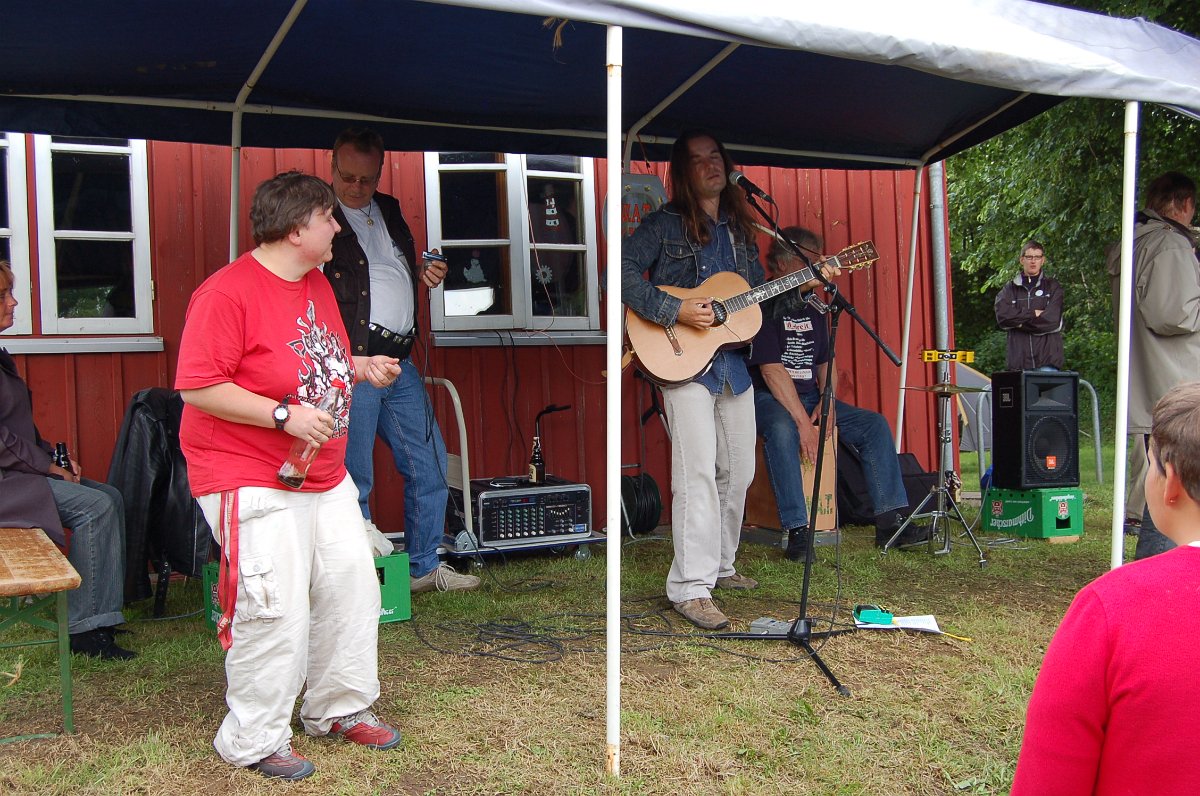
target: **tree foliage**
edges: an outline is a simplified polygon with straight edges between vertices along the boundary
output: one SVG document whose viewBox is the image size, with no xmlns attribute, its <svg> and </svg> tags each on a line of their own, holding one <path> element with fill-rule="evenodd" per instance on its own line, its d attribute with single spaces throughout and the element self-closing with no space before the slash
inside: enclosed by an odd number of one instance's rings
<svg viewBox="0 0 1200 796">
<path fill-rule="evenodd" d="M 1116 333 L 1112 319 L 1111 287 L 1104 266 L 1104 249 L 1120 235 L 1124 105 L 1116 101 L 1075 99 L 1066 101 L 1015 129 L 946 160 L 956 346 L 976 351 L 976 367 L 986 373 L 1005 368 L 1005 333 L 996 328 L 993 301 L 1001 286 L 1017 272 L 1019 247 L 1031 237 L 1045 244 L 1047 257 L 1046 270 L 1064 284 L 1064 341 L 1067 365 L 1096 387 L 1109 417 L 1114 402 Z M 1200 180 L 1200 123 L 1160 106 L 1142 105 L 1137 169 L 1139 195 L 1151 179 L 1166 170 L 1178 170 Z M 1194 36 L 1200 33 L 1200 3 L 1191 0 L 1094 0 L 1074 6 L 1121 16 L 1142 16 Z"/>
</svg>

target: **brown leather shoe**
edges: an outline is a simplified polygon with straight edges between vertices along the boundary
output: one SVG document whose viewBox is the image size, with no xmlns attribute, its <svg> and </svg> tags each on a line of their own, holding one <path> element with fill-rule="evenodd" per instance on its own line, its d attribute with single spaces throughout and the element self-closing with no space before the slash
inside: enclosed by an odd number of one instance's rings
<svg viewBox="0 0 1200 796">
<path fill-rule="evenodd" d="M 719 588 L 738 590 L 751 590 L 758 587 L 759 583 L 753 579 L 736 572 L 732 575 L 725 577 L 718 577 L 715 585 Z"/>
<path fill-rule="evenodd" d="M 708 630 L 718 630 L 729 626 L 729 620 L 716 606 L 711 598 L 697 598 L 673 604 L 674 609 L 695 626 Z"/>
</svg>

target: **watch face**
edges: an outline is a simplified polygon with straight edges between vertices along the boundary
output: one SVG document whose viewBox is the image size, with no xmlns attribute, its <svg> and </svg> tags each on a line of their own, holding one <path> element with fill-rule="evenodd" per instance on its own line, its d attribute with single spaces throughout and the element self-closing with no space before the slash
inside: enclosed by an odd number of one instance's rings
<svg viewBox="0 0 1200 796">
<path fill-rule="evenodd" d="M 275 420 L 280 423 L 286 422 L 289 417 L 289 410 L 283 406 L 277 406 L 274 410 L 273 415 Z"/>
</svg>

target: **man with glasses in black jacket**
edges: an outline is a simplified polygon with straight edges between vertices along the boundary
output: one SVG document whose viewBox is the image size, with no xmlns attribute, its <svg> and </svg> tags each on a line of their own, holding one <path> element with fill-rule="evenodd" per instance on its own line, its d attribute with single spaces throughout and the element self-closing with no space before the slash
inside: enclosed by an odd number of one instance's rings
<svg viewBox="0 0 1200 796">
<path fill-rule="evenodd" d="M 332 186 L 338 201 L 333 215 L 342 228 L 333 241 L 333 257 L 323 269 L 332 286 L 356 357 L 383 354 L 400 359 L 401 375 L 388 387 L 379 388 L 365 382 L 355 386 L 345 464 L 359 491 L 359 505 L 369 528 L 374 530 L 367 501 L 374 483 L 373 453 L 376 434 L 385 441 L 405 482 L 405 547 L 410 556 L 411 592 L 475 589 L 481 583 L 478 577 L 460 574 L 438 559 L 437 548 L 442 539 L 448 491 L 446 479 L 447 457 L 444 441 L 429 404 L 419 371 L 409 358 L 416 336 L 418 285 L 433 289 L 446 277 L 446 264 L 431 260 L 417 261 L 413 237 L 395 198 L 376 190 L 382 175 L 384 148 L 380 134 L 368 129 L 347 129 L 338 136 L 332 153 Z"/>
</svg>

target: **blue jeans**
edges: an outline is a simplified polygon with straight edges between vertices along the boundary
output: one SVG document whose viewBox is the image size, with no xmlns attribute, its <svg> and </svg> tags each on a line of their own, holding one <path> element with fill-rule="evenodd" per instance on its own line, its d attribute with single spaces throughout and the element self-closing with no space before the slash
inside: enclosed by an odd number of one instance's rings
<svg viewBox="0 0 1200 796">
<path fill-rule="evenodd" d="M 859 454 L 875 514 L 906 508 L 908 501 L 890 428 L 885 418 L 876 412 L 859 408 L 835 399 L 835 423 L 840 442 L 854 448 Z M 799 433 L 791 416 L 766 389 L 755 391 L 756 422 L 758 433 L 764 440 L 764 454 L 771 483 L 778 507 L 782 527 L 790 529 L 808 524 L 807 502 L 808 498 L 801 472 Z M 809 413 L 819 402 L 819 394 L 812 393 L 800 397 Z"/>
<path fill-rule="evenodd" d="M 373 454 L 376 435 L 385 442 L 392 453 L 397 470 L 404 478 L 404 526 L 406 550 L 410 557 L 410 574 L 414 577 L 424 576 L 438 566 L 437 548 L 443 539 L 448 494 L 446 448 L 417 368 L 407 359 L 401 363 L 401 375 L 387 388 L 377 388 L 364 381 L 355 386 L 351 406 L 346 459 L 346 467 L 358 490 L 360 508 L 364 518 L 370 519 L 368 499 L 374 483 Z"/>
<path fill-rule="evenodd" d="M 107 484 L 84 479 L 80 484 L 51 478 L 48 482 L 63 526 L 71 529 L 67 558 L 82 578 L 80 586 L 68 593 L 68 626 L 71 634 L 123 624 L 125 620 L 121 612 L 124 594 L 125 554 L 125 533 L 123 501 L 120 492 Z"/>
</svg>

